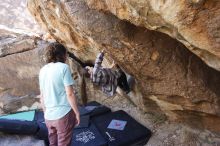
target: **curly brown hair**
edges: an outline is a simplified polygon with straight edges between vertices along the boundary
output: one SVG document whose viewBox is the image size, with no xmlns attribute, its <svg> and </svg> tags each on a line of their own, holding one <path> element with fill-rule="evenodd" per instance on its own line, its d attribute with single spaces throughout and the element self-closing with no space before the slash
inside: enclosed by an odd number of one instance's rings
<svg viewBox="0 0 220 146">
<path fill-rule="evenodd" d="M 47 64 L 48 63 L 54 62 L 52 63 L 60 62 L 65 63 L 66 59 L 67 50 L 62 44 L 55 42 L 50 44 L 49 45 L 46 49 L 46 53 L 45 55 Z"/>
</svg>

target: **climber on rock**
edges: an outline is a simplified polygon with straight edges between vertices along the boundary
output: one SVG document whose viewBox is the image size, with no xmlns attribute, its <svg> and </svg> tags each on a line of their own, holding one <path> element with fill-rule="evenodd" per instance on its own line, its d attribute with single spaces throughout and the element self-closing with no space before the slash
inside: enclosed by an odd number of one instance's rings
<svg viewBox="0 0 220 146">
<path fill-rule="evenodd" d="M 103 51 L 97 55 L 97 58 L 96 58 L 94 67 L 86 66 L 86 69 L 89 74 L 91 79 L 93 83 L 102 87 L 102 91 L 108 96 L 112 96 L 116 93 L 116 89 L 118 85 L 127 95 L 130 91 L 130 88 L 128 83 L 127 78 L 125 74 L 120 68 L 117 64 L 113 63 L 110 68 L 103 68 L 102 65 L 101 66 L 104 56 L 104 51 Z"/>
</svg>

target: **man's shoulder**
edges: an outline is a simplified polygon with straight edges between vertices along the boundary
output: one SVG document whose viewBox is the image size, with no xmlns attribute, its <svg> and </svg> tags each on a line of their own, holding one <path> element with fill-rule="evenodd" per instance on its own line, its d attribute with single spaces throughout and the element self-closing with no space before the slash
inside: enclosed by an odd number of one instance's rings
<svg viewBox="0 0 220 146">
<path fill-rule="evenodd" d="M 44 65 L 40 70 L 40 73 L 44 71 L 46 69 L 48 64 Z"/>
<path fill-rule="evenodd" d="M 62 68 L 69 68 L 69 65 L 65 63 L 59 62 L 58 61 L 57 65 Z"/>
<path fill-rule="evenodd" d="M 45 71 L 47 67 L 47 64 L 45 65 L 40 69 L 39 73 L 39 77 L 40 79 L 44 76 L 46 71 Z"/>
<path fill-rule="evenodd" d="M 70 69 L 69 65 L 65 63 L 59 62 L 58 64 L 57 62 L 56 70 L 58 70 L 62 73 L 65 73 L 66 71 L 70 71 Z"/>
<path fill-rule="evenodd" d="M 61 62 L 57 62 L 55 63 L 49 63 L 45 65 L 45 66 L 41 68 L 42 72 L 44 70 L 48 70 L 46 69 L 50 70 L 52 69 L 53 70 L 64 70 L 70 66 L 66 64 Z"/>
</svg>

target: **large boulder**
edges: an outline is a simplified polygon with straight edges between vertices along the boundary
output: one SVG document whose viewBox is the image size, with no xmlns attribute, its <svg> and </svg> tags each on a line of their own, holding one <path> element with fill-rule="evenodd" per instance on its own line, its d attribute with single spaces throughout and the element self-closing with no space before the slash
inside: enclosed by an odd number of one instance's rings
<svg viewBox="0 0 220 146">
<path fill-rule="evenodd" d="M 106 1 L 102 0 L 86 0 L 87 4 L 92 8 L 103 11 L 110 12 L 118 17 L 118 18 L 129 21 L 137 26 L 141 26 L 153 30 L 159 31 L 165 33 L 181 42 L 191 51 L 197 55 L 210 66 L 220 71 L 220 32 L 219 28 L 220 24 L 220 2 L 215 0 L 210 1 L 208 0 L 156 0 L 150 0 L 146 1 L 142 0 L 127 0 L 123 1 L 119 0 L 110 0 Z"/>
<path fill-rule="evenodd" d="M 28 8 L 39 24 L 47 31 L 58 41 L 63 44 L 78 57 L 84 61 L 94 62 L 96 54 L 104 48 L 107 53 L 106 58 L 103 65 L 108 67 L 112 60 L 118 63 L 121 68 L 126 72 L 134 76 L 136 80 L 136 88 L 135 92 L 128 95 L 142 110 L 156 114 L 161 114 L 165 113 L 171 120 L 178 121 L 183 121 L 197 127 L 204 128 L 219 132 L 220 128 L 218 124 L 220 121 L 220 74 L 216 69 L 220 70 L 219 49 L 219 31 L 218 27 L 220 1 L 190 1 L 186 0 L 174 1 L 154 1 L 122 0 L 124 1 L 84 0 L 52 1 L 28 0 Z M 209 68 L 207 64 L 215 69 Z"/>
</svg>

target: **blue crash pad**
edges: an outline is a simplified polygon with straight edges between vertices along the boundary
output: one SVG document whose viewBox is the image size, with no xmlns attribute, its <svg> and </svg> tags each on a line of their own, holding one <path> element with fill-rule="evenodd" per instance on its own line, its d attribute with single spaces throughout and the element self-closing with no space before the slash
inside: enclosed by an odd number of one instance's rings
<svg viewBox="0 0 220 146">
<path fill-rule="evenodd" d="M 20 112 L 13 114 L 6 115 L 2 116 L 0 116 L 0 119 L 14 120 L 29 121 L 33 121 L 34 119 L 35 113 L 34 109 L 33 111 Z"/>
</svg>

